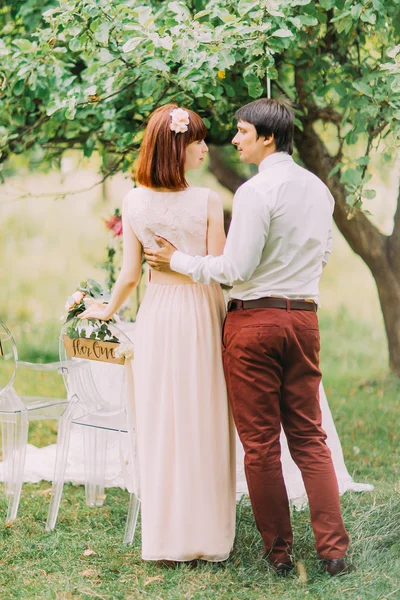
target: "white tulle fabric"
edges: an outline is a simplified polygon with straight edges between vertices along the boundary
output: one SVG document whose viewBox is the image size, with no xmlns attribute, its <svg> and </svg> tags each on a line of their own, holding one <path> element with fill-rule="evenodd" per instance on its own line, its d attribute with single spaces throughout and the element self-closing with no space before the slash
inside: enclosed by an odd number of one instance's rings
<svg viewBox="0 0 400 600">
<path fill-rule="evenodd" d="M 362 492 L 373 490 L 373 485 L 355 482 L 349 473 L 346 467 L 340 441 L 334 423 L 323 386 L 320 386 L 320 397 L 323 420 L 323 426 L 327 434 L 327 443 L 331 451 L 341 495 L 347 491 Z M 49 445 L 41 448 L 29 444 L 27 450 L 24 477 L 24 482 L 37 483 L 43 480 L 51 481 L 53 476 L 56 452 L 56 444 Z M 126 487 L 125 475 L 127 471 L 121 465 L 121 438 L 123 454 L 128 454 L 127 437 L 125 443 L 122 435 L 109 432 L 108 437 L 106 475 L 106 487 Z M 288 495 L 293 505 L 301 509 L 308 502 L 300 472 L 291 458 L 284 433 L 281 434 L 282 464 Z M 84 452 L 82 427 L 73 425 L 66 474 L 66 481 L 76 484 L 84 484 L 84 464 L 82 459 Z M 248 494 L 243 462 L 244 452 L 238 436 L 236 434 L 236 491 L 238 501 L 243 494 Z M 98 365 L 94 363 L 97 367 L 96 374 L 98 385 L 108 386 L 106 372 L 103 373 L 103 379 Z M 0 461 L 0 481 L 4 481 L 3 465 Z M 133 333 L 132 329 L 126 333 L 133 339 Z"/>
</svg>

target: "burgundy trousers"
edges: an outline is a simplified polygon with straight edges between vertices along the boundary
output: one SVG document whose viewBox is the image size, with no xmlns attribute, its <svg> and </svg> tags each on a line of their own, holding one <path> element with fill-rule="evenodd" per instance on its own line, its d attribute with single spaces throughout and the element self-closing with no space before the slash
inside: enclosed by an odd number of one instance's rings
<svg viewBox="0 0 400 600">
<path fill-rule="evenodd" d="M 301 471 L 308 498 L 318 558 L 327 560 L 344 557 L 349 541 L 342 519 L 338 486 L 330 451 L 326 445 L 326 435 L 321 425 L 321 413 L 319 401 L 319 385 L 322 377 L 319 368 L 319 352 L 320 346 L 317 314 L 310 311 L 294 310 L 266 308 L 258 309 L 240 309 L 228 313 L 224 326 L 223 341 L 224 367 L 229 396 L 237 429 L 245 451 L 245 471 L 255 520 L 262 537 L 266 553 L 271 563 L 288 562 L 292 552 L 293 537 L 287 493 L 282 473 L 280 441 L 281 423 L 286 435 L 291 456 Z"/>
</svg>

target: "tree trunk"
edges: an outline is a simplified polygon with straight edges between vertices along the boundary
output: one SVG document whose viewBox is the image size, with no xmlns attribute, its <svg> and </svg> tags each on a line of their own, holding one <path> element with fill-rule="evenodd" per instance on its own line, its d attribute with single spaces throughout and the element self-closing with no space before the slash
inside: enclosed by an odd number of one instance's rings
<svg viewBox="0 0 400 600">
<path fill-rule="evenodd" d="M 354 218 L 349 219 L 349 208 L 346 202 L 346 191 L 337 174 L 328 179 L 328 175 L 334 164 L 334 160 L 329 154 L 324 144 L 315 131 L 311 120 L 304 122 L 304 131 L 296 130 L 295 135 L 296 147 L 305 166 L 319 177 L 329 188 L 335 199 L 334 219 L 339 229 L 353 250 L 362 258 L 369 268 L 376 283 L 387 336 L 390 368 L 400 377 L 400 242 L 399 238 L 400 220 L 400 201 L 398 205 L 395 220 L 395 226 L 391 236 L 384 235 L 371 223 L 365 214 L 359 211 L 355 214 Z"/>
<path fill-rule="evenodd" d="M 312 120 L 304 122 L 304 131 L 296 130 L 295 141 L 298 152 L 306 168 L 317 175 L 329 188 L 335 199 L 334 219 L 339 229 L 353 250 L 362 258 L 369 268 L 376 283 L 387 336 L 390 367 L 400 377 L 400 192 L 393 233 L 391 236 L 385 236 L 372 224 L 364 213 L 358 211 L 353 218 L 349 219 L 349 208 L 346 202 L 346 191 L 340 180 L 338 175 L 328 178 L 329 173 L 334 165 L 334 160 L 329 154 L 324 144 L 314 130 Z M 224 162 L 218 147 L 210 147 L 210 170 L 218 180 L 223 185 L 233 193 L 245 180 Z"/>
</svg>

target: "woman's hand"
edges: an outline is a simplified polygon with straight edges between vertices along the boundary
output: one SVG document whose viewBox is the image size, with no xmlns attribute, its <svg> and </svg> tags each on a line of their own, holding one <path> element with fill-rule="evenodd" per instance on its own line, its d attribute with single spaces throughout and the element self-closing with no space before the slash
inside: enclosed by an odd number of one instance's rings
<svg viewBox="0 0 400 600">
<path fill-rule="evenodd" d="M 107 321 L 111 319 L 113 315 L 109 311 L 108 304 L 98 302 L 93 299 L 91 303 L 89 298 L 85 300 L 85 304 L 89 304 L 88 308 L 82 313 L 79 316 L 80 319 L 95 319 L 103 321 Z"/>
</svg>

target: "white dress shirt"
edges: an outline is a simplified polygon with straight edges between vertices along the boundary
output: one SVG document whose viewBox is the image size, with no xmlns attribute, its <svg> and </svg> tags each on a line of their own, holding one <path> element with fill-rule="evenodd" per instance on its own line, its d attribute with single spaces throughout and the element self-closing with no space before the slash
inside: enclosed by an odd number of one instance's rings
<svg viewBox="0 0 400 600">
<path fill-rule="evenodd" d="M 208 284 L 219 283 L 232 286 L 231 297 L 242 300 L 252 300 L 270 296 L 287 298 L 311 299 L 318 303 L 319 293 L 319 282 L 322 271 L 330 256 L 332 239 L 332 216 L 334 201 L 328 189 L 320 179 L 295 163 L 288 153 L 276 152 L 264 159 L 259 166 L 259 173 L 245 183 L 237 190 L 233 202 L 232 220 L 223 255 L 219 256 L 193 257 L 178 251 L 173 254 L 171 261 L 171 270 L 190 276 L 195 282 Z"/>
</svg>

